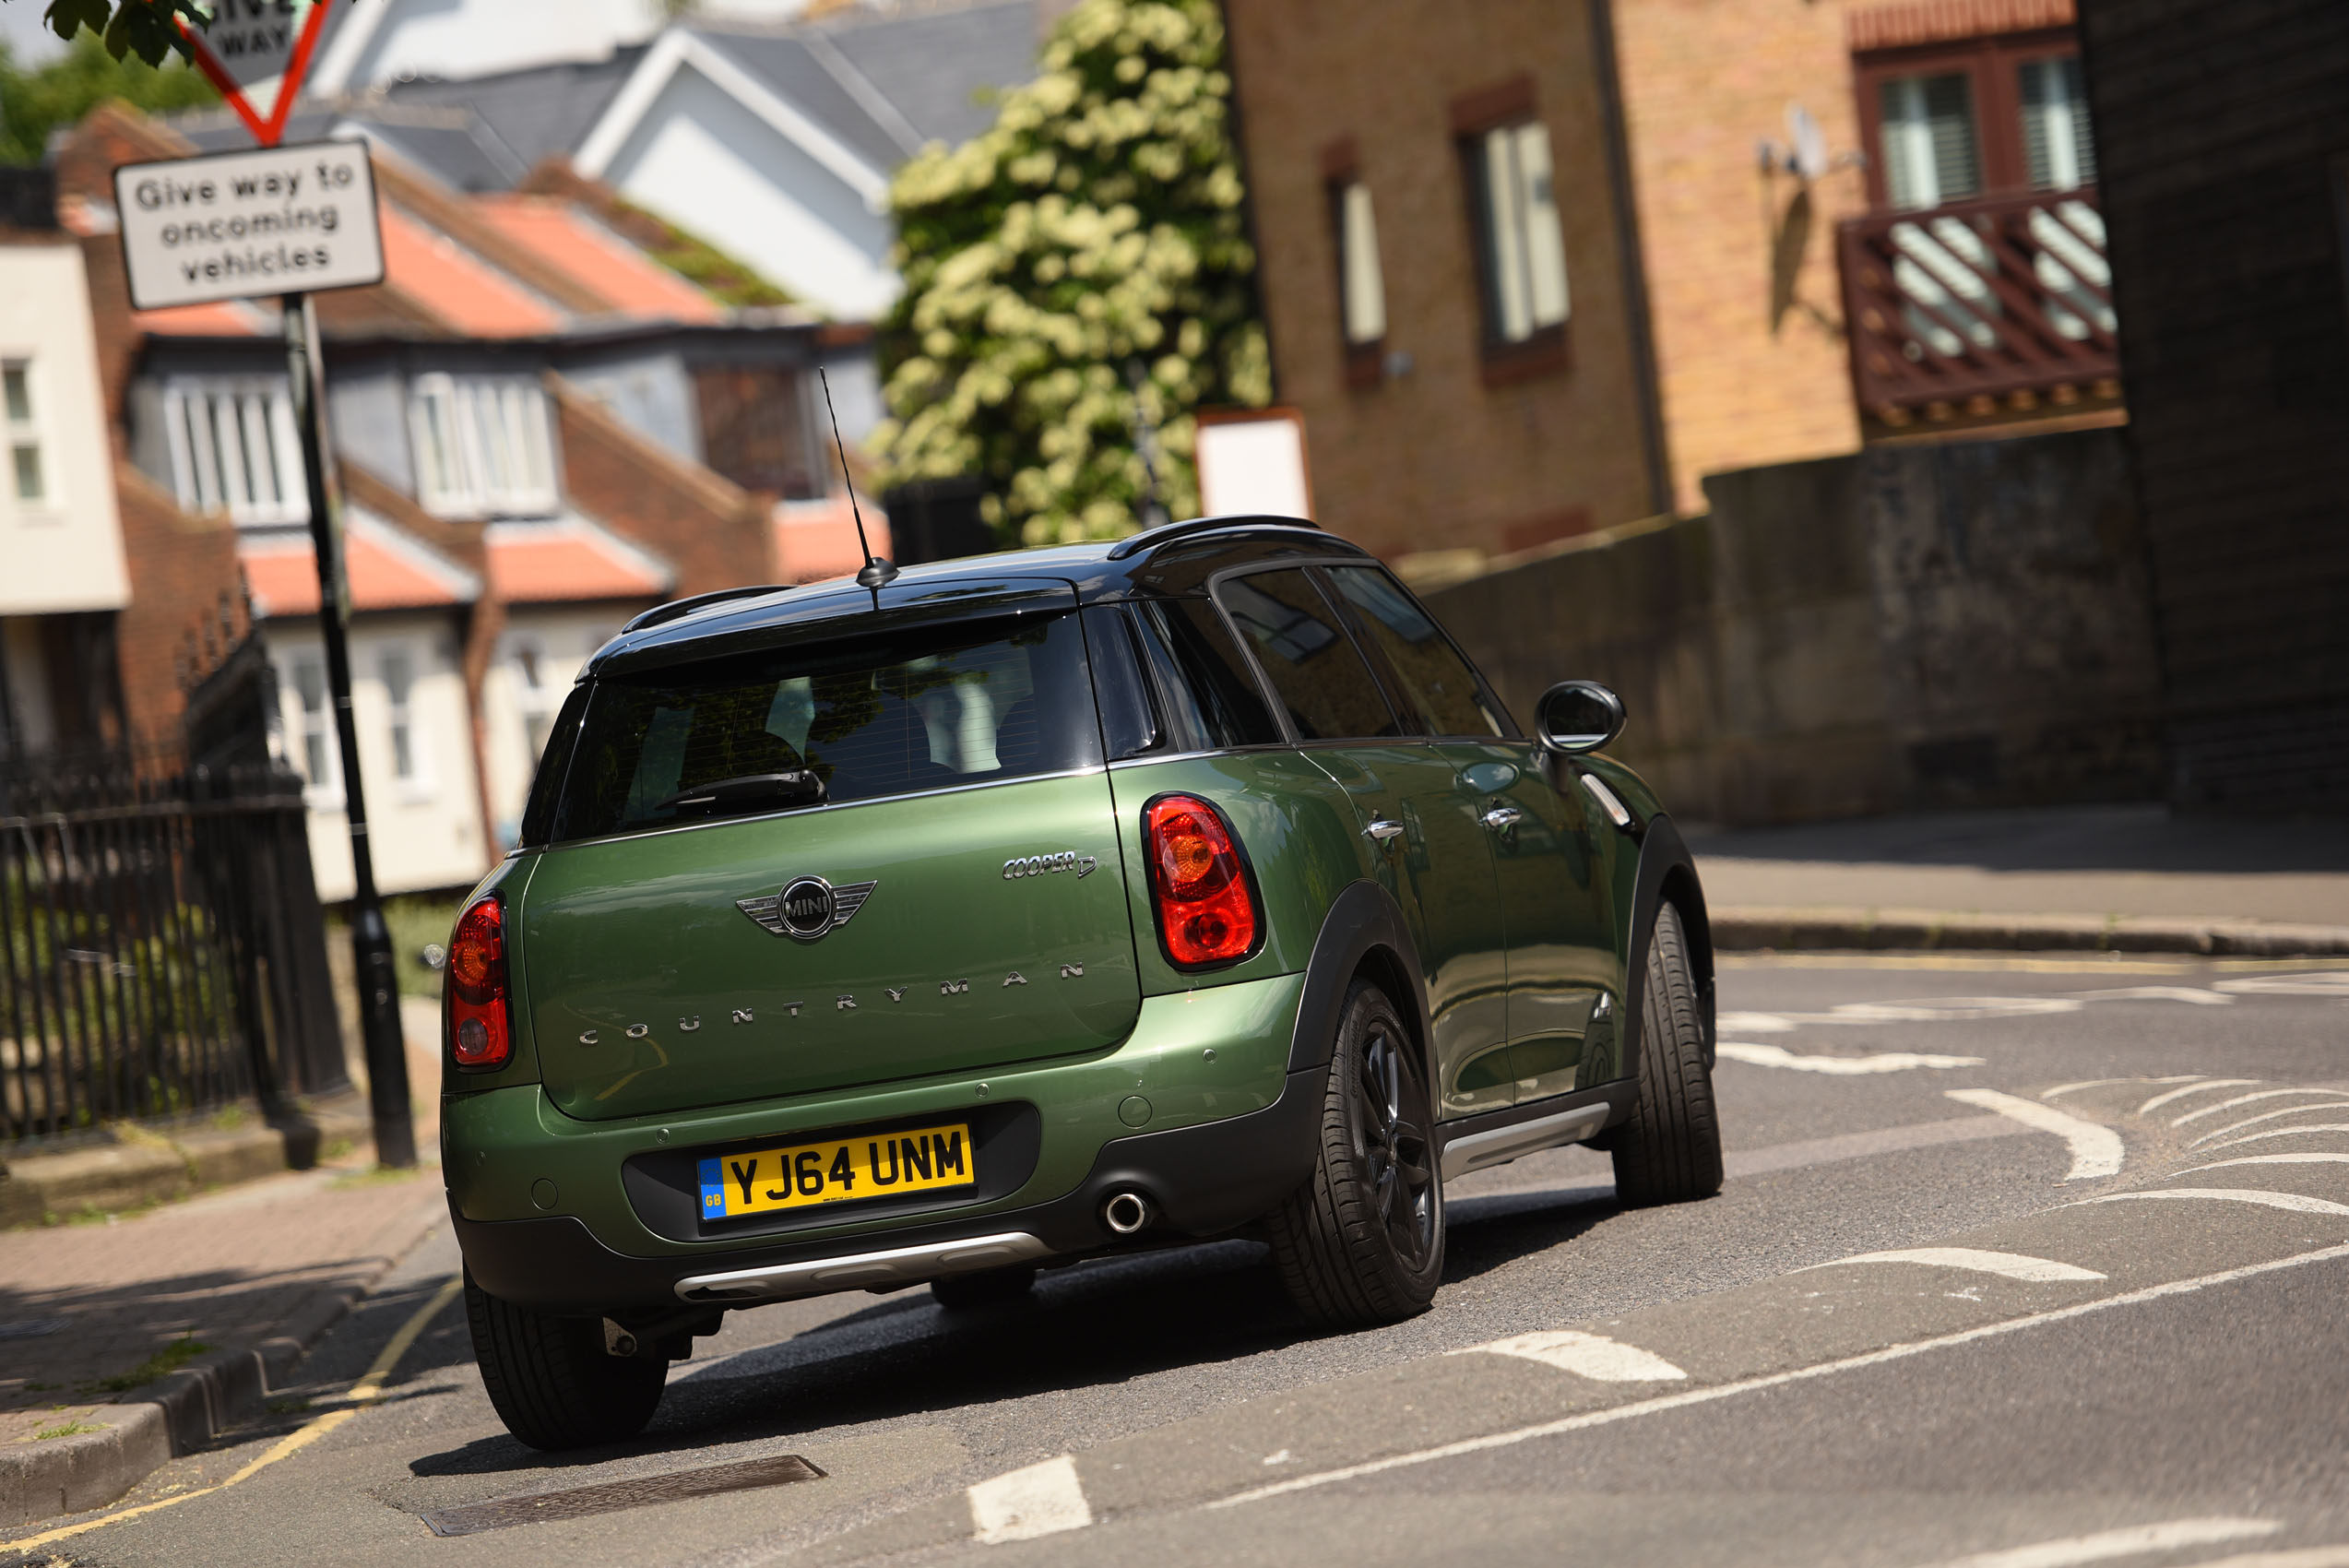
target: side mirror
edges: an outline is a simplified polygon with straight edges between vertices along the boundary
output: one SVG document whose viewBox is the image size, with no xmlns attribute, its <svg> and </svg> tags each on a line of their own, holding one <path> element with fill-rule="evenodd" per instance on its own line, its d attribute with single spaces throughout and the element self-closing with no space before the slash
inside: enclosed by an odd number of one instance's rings
<svg viewBox="0 0 2349 1568">
<path fill-rule="evenodd" d="M 1536 730 L 1540 745 L 1556 754 L 1571 755 L 1597 752 L 1613 742 L 1620 734 L 1627 719 L 1622 700 L 1609 688 L 1596 682 L 1577 680 L 1557 683 L 1544 693 L 1537 705 Z"/>
</svg>

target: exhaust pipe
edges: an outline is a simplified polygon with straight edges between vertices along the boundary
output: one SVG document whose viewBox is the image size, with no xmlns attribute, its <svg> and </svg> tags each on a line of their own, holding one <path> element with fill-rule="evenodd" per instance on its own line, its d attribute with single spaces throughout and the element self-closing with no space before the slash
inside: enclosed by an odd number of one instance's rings
<svg viewBox="0 0 2349 1568">
<path fill-rule="evenodd" d="M 1114 1194 L 1103 1204 L 1102 1218 L 1109 1229 L 1120 1237 L 1133 1235 L 1147 1227 L 1155 1217 L 1154 1207 L 1146 1197 L 1138 1192 L 1128 1189 Z"/>
</svg>

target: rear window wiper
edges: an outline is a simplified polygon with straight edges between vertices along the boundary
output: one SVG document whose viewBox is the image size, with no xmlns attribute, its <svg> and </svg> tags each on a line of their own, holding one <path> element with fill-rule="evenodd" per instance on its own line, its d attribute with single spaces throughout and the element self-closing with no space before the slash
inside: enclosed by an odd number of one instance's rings
<svg viewBox="0 0 2349 1568">
<path fill-rule="evenodd" d="M 827 795 L 823 778 L 811 768 L 789 771 L 741 776 L 704 783 L 677 792 L 655 803 L 654 811 L 674 808 L 678 812 L 714 814 L 780 804 L 821 803 Z"/>
</svg>

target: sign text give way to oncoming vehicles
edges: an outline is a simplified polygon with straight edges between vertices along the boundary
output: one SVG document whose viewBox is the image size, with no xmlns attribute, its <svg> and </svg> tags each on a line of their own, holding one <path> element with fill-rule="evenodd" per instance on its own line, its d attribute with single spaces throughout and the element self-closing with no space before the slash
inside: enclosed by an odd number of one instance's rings
<svg viewBox="0 0 2349 1568">
<path fill-rule="evenodd" d="M 365 143 L 338 140 L 121 167 L 115 172 L 116 198 L 132 303 L 141 310 L 378 283 L 385 272 L 371 163 Z"/>
</svg>

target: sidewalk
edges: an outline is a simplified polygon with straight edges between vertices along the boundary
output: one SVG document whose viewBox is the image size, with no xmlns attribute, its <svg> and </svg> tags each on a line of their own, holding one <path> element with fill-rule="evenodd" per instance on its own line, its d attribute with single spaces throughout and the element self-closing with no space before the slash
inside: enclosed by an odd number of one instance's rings
<svg viewBox="0 0 2349 1568">
<path fill-rule="evenodd" d="M 1722 946 L 2049 946 L 2290 956 L 2349 955 L 2349 821 L 2285 821 L 2221 817 L 2173 817 L 2160 805 L 2116 805 L 1910 814 L 1770 828 L 1687 829 Z"/>
<path fill-rule="evenodd" d="M 445 1206 L 437 1159 L 436 1066 L 418 1018 L 408 1019 L 420 1170 L 376 1172 L 366 1141 L 315 1170 L 279 1173 L 136 1213 L 82 1217 L 68 1224 L 0 1230 L 0 1527 L 110 1503 L 169 1457 L 199 1446 L 226 1426 L 257 1410 L 304 1354 L 393 1264 L 444 1221 Z"/>
</svg>

